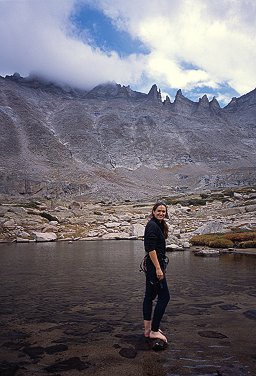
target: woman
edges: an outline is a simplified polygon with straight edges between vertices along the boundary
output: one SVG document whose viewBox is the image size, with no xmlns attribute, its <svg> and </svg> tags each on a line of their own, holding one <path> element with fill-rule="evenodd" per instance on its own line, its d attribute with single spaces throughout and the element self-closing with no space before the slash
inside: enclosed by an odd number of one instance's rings
<svg viewBox="0 0 256 376">
<path fill-rule="evenodd" d="M 167 207 L 163 202 L 157 202 L 152 209 L 152 217 L 146 225 L 144 236 L 144 246 L 147 254 L 145 260 L 146 287 L 143 305 L 144 327 L 144 334 L 146 338 L 156 339 L 160 339 L 167 343 L 167 338 L 162 332 L 159 327 L 167 305 L 170 299 L 169 292 L 165 276 L 165 270 L 167 265 L 165 253 L 166 253 L 166 247 L 165 240 L 168 236 L 168 226 L 164 219 L 164 218 L 168 218 Z M 152 320 L 151 322 L 153 302 L 156 297 L 158 298 L 154 311 Z"/>
</svg>

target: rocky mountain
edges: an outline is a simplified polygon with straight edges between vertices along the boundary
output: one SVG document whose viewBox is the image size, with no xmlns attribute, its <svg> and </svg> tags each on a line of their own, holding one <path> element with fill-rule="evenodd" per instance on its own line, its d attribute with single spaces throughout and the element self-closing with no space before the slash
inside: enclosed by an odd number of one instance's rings
<svg viewBox="0 0 256 376">
<path fill-rule="evenodd" d="M 187 99 L 179 89 L 173 103 L 168 98 L 162 102 L 160 89 L 154 84 L 148 94 L 133 91 L 129 86 L 122 86 L 113 82 L 97 86 L 88 92 L 64 86 L 60 86 L 34 77 L 22 78 L 17 73 L 12 76 L 0 77 L 0 194 L 5 195 L 30 195 L 52 197 L 63 195 L 82 195 L 95 200 L 108 199 L 142 199 L 170 195 L 176 192 L 213 189 L 222 187 L 256 185 L 256 89 L 238 98 L 233 98 L 225 108 L 221 108 L 215 98 L 210 102 L 205 94 L 197 103 Z"/>
</svg>

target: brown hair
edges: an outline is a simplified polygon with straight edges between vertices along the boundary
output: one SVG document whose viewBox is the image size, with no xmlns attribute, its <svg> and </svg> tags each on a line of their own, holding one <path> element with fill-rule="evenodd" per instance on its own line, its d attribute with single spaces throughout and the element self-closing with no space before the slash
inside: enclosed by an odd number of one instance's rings
<svg viewBox="0 0 256 376">
<path fill-rule="evenodd" d="M 155 203 L 155 204 L 152 209 L 152 217 L 154 217 L 154 212 L 158 207 L 163 205 L 164 207 L 165 205 L 166 211 L 165 218 L 167 218 L 168 220 L 169 217 L 167 209 L 167 205 L 163 202 L 159 202 Z M 169 238 L 168 237 L 168 226 L 165 220 L 162 220 L 163 226 L 163 231 L 165 239 Z"/>
</svg>

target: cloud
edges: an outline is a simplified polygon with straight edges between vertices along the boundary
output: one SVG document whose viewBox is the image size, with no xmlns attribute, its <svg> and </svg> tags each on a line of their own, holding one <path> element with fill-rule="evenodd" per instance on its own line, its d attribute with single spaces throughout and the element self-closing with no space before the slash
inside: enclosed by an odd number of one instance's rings
<svg viewBox="0 0 256 376">
<path fill-rule="evenodd" d="M 105 52 L 90 45 L 90 41 L 78 37 L 76 33 L 76 26 L 72 25 L 70 17 L 75 9 L 76 2 L 69 0 L 56 1 L 50 0 L 38 1 L 26 0 L 18 1 L 0 1 L 0 33 L 1 53 L 0 70 L 2 75 L 18 72 L 24 76 L 33 73 L 41 74 L 47 78 L 85 88 L 90 88 L 99 83 L 113 80 L 127 84 L 138 80 L 144 65 L 144 56 L 137 56 L 133 54 L 122 60 L 115 51 Z"/>
<path fill-rule="evenodd" d="M 1 46 L 0 75 L 11 74 L 16 71 L 23 75 L 27 75 L 31 72 L 40 73 L 48 78 L 65 82 L 79 87 L 90 88 L 102 82 L 113 80 L 122 84 L 129 84 L 138 89 L 148 87 L 154 83 L 168 92 L 168 88 L 180 88 L 188 92 L 200 87 L 206 87 L 216 90 L 222 85 L 226 85 L 241 94 L 245 93 L 255 88 L 256 64 L 256 4 L 254 0 L 194 0 L 151 0 L 147 2 L 140 0 L 46 0 L 42 1 L 26 0 L 0 0 L 0 40 Z M 89 33 L 79 31 L 73 17 L 83 6 L 95 7 L 109 17 L 117 31 L 127 31 L 130 36 L 144 45 L 148 53 L 137 52 L 121 58 L 117 51 L 104 50 L 95 45 Z"/>
<path fill-rule="evenodd" d="M 254 0 L 198 0 L 194 1 L 186 0 L 173 1 L 165 0 L 152 0 L 145 5 L 145 1 L 140 0 L 125 2 L 118 0 L 99 0 L 95 3 L 121 28 L 128 29 L 131 34 L 145 43 L 151 52 L 148 57 L 148 62 L 146 68 L 146 73 L 149 77 L 154 76 L 161 80 L 160 84 L 168 84 L 172 87 L 187 88 L 197 82 L 207 85 L 226 82 L 241 94 L 255 88 L 256 64 L 256 26 L 255 22 L 256 12 L 256 4 Z M 196 68 L 187 70 L 182 68 L 184 62 L 191 64 Z"/>
</svg>

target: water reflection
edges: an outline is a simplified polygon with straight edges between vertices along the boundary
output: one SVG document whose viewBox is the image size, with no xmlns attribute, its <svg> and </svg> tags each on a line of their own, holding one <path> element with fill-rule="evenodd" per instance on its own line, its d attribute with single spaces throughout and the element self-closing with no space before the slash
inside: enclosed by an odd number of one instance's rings
<svg viewBox="0 0 256 376">
<path fill-rule="evenodd" d="M 94 241 L 90 242 L 21 244 L 0 245 L 1 271 L 0 308 L 2 321 L 1 348 L 5 357 L 13 359 L 17 356 L 17 362 L 24 348 L 24 338 L 28 337 L 27 344 L 42 347 L 54 343 L 68 344 L 69 349 L 64 358 L 76 348 L 76 354 L 82 358 L 86 347 L 86 355 L 93 365 L 87 370 L 87 374 L 105 375 L 101 364 L 105 364 L 106 374 L 120 374 L 119 364 L 121 360 L 118 348 L 131 347 L 137 351 L 136 359 L 131 364 L 129 359 L 122 359 L 123 364 L 131 374 L 164 375 L 185 374 L 215 374 L 221 366 L 230 367 L 235 361 L 243 375 L 255 367 L 255 339 L 256 335 L 255 316 L 256 311 L 255 296 L 256 272 L 256 258 L 245 256 L 224 255 L 218 258 L 204 258 L 196 257 L 189 252 L 169 254 L 170 261 L 167 274 L 171 293 L 171 300 L 165 316 L 164 328 L 168 333 L 172 345 L 163 353 L 155 354 L 145 349 L 141 341 L 142 323 L 141 305 L 144 289 L 144 274 L 139 272 L 139 264 L 144 254 L 142 241 Z M 40 373 L 45 362 L 54 362 L 55 358 L 41 358 L 37 362 Z M 155 356 L 161 360 L 161 372 L 153 370 L 157 364 Z M 11 341 L 12 351 L 5 345 Z M 30 369 L 29 362 L 26 367 L 29 375 Z M 109 356 L 113 361 L 107 362 Z"/>
</svg>

